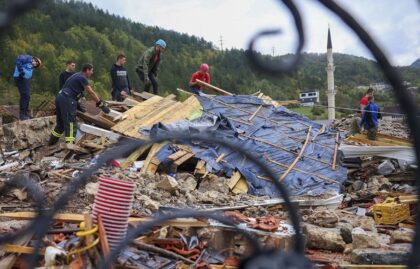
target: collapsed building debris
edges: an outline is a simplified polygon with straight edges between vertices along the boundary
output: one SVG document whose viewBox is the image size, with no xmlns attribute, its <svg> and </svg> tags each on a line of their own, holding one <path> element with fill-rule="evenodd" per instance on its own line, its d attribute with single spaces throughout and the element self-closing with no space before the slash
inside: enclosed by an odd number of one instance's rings
<svg viewBox="0 0 420 269">
<path fill-rule="evenodd" d="M 302 230 L 306 237 L 306 254 L 311 261 L 326 268 L 339 268 L 351 264 L 376 264 L 379 268 L 386 264 L 405 264 L 413 236 L 415 196 L 413 163 L 395 153 L 396 147 L 411 147 L 410 141 L 385 136 L 373 143 L 366 140 L 364 134 L 343 139 L 341 133 L 287 110 L 263 94 L 251 96 L 226 96 L 192 95 L 182 102 L 176 100 L 174 95 L 162 97 L 146 93 L 137 93 L 123 102 L 111 102 L 112 116 L 106 116 L 93 109 L 77 114 L 82 122 L 76 144 L 52 147 L 45 146 L 54 122 L 54 117 L 43 117 L 2 126 L 0 185 L 6 187 L 11 177 L 19 173 L 39 184 L 45 193 L 46 206 L 50 206 L 64 188 L 82 172 L 95 164 L 100 154 L 113 146 L 120 137 L 147 139 L 179 130 L 195 134 L 205 132 L 235 144 L 258 156 L 272 168 L 278 178 L 294 195 L 293 199 L 299 206 L 302 219 Z M 255 235 L 265 246 L 289 250 L 293 244 L 294 231 L 289 222 L 282 199 L 261 169 L 228 148 L 197 141 L 178 143 L 170 141 L 139 148 L 124 159 L 115 159 L 88 179 L 86 186 L 75 193 L 64 212 L 56 214 L 42 243 L 38 266 L 69 265 L 73 268 L 85 268 L 107 256 L 126 233 L 141 224 L 151 220 L 154 214 L 188 208 L 194 208 L 211 212 L 221 210 L 241 228 Z M 240 258 L 250 252 L 252 248 L 243 235 L 239 234 L 229 226 L 214 220 L 189 218 L 167 221 L 140 235 L 120 253 L 117 263 L 120 268 L 185 268 L 180 265 L 194 266 L 198 268 L 237 268 Z M 1 235 L 23 230 L 36 215 L 32 210 L 31 194 L 24 188 L 15 188 L 0 198 Z M 30 233 L 12 244 L 2 246 L 1 268 L 19 267 L 26 256 L 34 251 L 34 244 L 40 240 Z M 369 147 L 374 149 L 346 155 L 346 146 Z M 377 150 L 387 142 L 388 152 Z M 105 186 L 103 181 L 114 182 Z"/>
</svg>

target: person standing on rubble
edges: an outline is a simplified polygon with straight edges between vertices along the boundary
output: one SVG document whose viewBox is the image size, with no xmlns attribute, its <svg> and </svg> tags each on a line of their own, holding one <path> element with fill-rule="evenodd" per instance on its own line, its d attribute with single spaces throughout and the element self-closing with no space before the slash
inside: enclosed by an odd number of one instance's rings
<svg viewBox="0 0 420 269">
<path fill-rule="evenodd" d="M 96 106 L 100 108 L 103 112 L 108 114 L 110 110 L 105 102 L 101 100 L 89 84 L 88 79 L 93 75 L 93 64 L 86 63 L 82 67 L 81 71 L 71 76 L 65 83 L 56 98 L 55 103 L 57 109 L 56 114 L 56 126 L 52 131 L 50 136 L 49 145 L 53 145 L 58 142 L 63 132 L 65 133 L 65 139 L 66 143 L 74 143 L 76 132 L 76 111 L 77 103 L 83 94 L 85 89 L 96 103 Z"/>
<path fill-rule="evenodd" d="M 144 82 L 144 90 L 150 93 L 150 86 L 154 87 L 153 88 L 153 94 L 158 95 L 158 82 L 157 77 L 159 69 L 159 65 L 161 60 L 161 54 L 165 51 L 166 47 L 166 41 L 160 39 L 155 42 L 155 46 L 151 47 L 145 51 L 139 61 L 136 71 L 141 81 Z"/>
<path fill-rule="evenodd" d="M 376 136 L 378 128 L 379 119 L 383 118 L 382 117 L 381 115 L 379 106 L 375 103 L 374 102 L 373 96 L 369 96 L 368 99 L 368 103 L 364 108 L 364 110 L 362 114 L 361 124 L 367 132 L 368 139 L 372 140 L 376 140 Z"/>
<path fill-rule="evenodd" d="M 130 82 L 128 75 L 127 69 L 123 66 L 126 62 L 126 56 L 122 54 L 121 54 L 117 56 L 117 60 L 116 62 L 112 67 L 110 71 L 110 74 L 112 82 L 112 100 L 117 101 L 123 101 L 126 97 L 130 95 L 131 91 L 131 87 Z"/>
<path fill-rule="evenodd" d="M 368 88 L 368 89 L 365 96 L 361 99 L 360 104 L 360 110 L 363 111 L 364 107 L 369 104 L 368 98 L 369 96 L 373 97 L 374 93 L 374 90 L 372 88 Z"/>
<path fill-rule="evenodd" d="M 200 94 L 202 91 L 202 86 L 198 84 L 197 79 L 207 83 L 210 83 L 211 79 L 210 78 L 209 68 L 208 64 L 204 63 L 202 63 L 200 67 L 200 70 L 192 74 L 191 80 L 190 80 L 189 84 L 191 92 L 192 92 L 195 94 Z"/>
<path fill-rule="evenodd" d="M 68 78 L 69 78 L 74 74 L 75 74 L 76 63 L 74 61 L 70 60 L 66 61 L 66 68 L 59 76 L 59 89 L 60 91 L 63 87 Z M 78 102 L 77 105 L 77 110 L 78 110 L 84 113 L 86 110 L 82 103 L 84 99 L 85 99 L 83 95 Z"/>
<path fill-rule="evenodd" d="M 30 84 L 29 82 L 32 77 L 33 70 L 38 68 L 43 64 L 39 58 L 29 55 L 19 55 L 16 60 L 15 64 L 15 68 L 13 76 L 14 79 L 20 94 L 19 111 L 19 120 L 29 120 L 28 112 L 30 99 Z"/>
</svg>

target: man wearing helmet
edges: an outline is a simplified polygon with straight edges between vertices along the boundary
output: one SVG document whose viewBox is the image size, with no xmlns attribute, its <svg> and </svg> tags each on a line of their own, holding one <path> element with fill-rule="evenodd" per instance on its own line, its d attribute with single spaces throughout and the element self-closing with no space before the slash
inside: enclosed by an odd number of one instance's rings
<svg viewBox="0 0 420 269">
<path fill-rule="evenodd" d="M 144 52 L 142 56 L 139 60 L 138 65 L 135 72 L 139 75 L 140 80 L 144 82 L 144 90 L 150 93 L 150 86 L 154 87 L 153 88 L 153 94 L 158 95 L 158 87 L 157 76 L 159 69 L 159 64 L 161 59 L 161 55 L 164 51 L 166 47 L 166 42 L 161 39 L 156 41 L 155 46 L 148 49 Z"/>
<path fill-rule="evenodd" d="M 192 74 L 192 75 L 191 79 L 189 83 L 190 89 L 194 94 L 198 94 L 200 93 L 202 89 L 201 85 L 198 84 L 197 79 L 207 83 L 210 83 L 210 80 L 209 67 L 206 63 L 202 63 L 204 64 L 201 64 L 200 70 Z"/>
<path fill-rule="evenodd" d="M 40 59 L 36 57 L 29 55 L 19 55 L 16 60 L 15 64 L 15 68 L 13 76 L 16 84 L 18 88 L 20 94 L 19 111 L 19 116 L 20 120 L 25 120 L 29 119 L 28 113 L 30 98 L 30 85 L 29 81 L 32 76 L 33 69 L 39 68 L 42 64 Z"/>
</svg>

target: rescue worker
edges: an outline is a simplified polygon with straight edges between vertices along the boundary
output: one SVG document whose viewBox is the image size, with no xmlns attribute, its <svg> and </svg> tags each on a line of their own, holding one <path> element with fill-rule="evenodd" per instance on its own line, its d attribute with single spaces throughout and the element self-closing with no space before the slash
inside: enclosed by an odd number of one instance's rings
<svg viewBox="0 0 420 269">
<path fill-rule="evenodd" d="M 78 100 L 82 95 L 85 89 L 96 103 L 96 104 L 103 112 L 108 114 L 110 110 L 105 102 L 101 100 L 89 84 L 88 79 L 93 75 L 93 65 L 88 63 L 87 63 L 82 66 L 82 70 L 74 74 L 67 80 L 57 96 L 55 101 L 56 109 L 56 125 L 50 136 L 49 145 L 53 145 L 57 143 L 64 131 L 66 143 L 74 143 L 76 132 L 76 108 Z"/>
<path fill-rule="evenodd" d="M 115 64 L 111 67 L 110 73 L 112 84 L 112 100 L 117 101 L 122 101 L 131 94 L 131 87 L 129 79 L 127 69 L 123 66 L 126 62 L 126 56 L 122 54 L 117 56 L 117 60 Z"/>
<path fill-rule="evenodd" d="M 210 83 L 211 78 L 210 80 L 209 68 L 208 64 L 204 63 L 200 65 L 200 70 L 192 74 L 192 75 L 191 79 L 189 83 L 190 89 L 194 94 L 198 94 L 202 92 L 202 86 L 198 84 L 197 79 L 207 83 Z"/>
<path fill-rule="evenodd" d="M 361 99 L 360 104 L 360 110 L 363 111 L 364 107 L 369 104 L 368 98 L 369 96 L 373 97 L 374 93 L 374 90 L 372 88 L 368 88 L 368 89 L 365 96 Z"/>
<path fill-rule="evenodd" d="M 161 60 L 161 55 L 165 50 L 166 46 L 166 42 L 162 39 L 156 40 L 155 46 L 148 49 L 144 52 L 142 56 L 139 60 L 138 65 L 136 69 L 136 73 L 137 73 L 141 81 L 144 82 L 144 90 L 150 93 L 150 86 L 154 87 L 153 88 L 153 94 L 158 95 L 159 91 L 158 90 L 158 84 L 157 77 L 159 69 L 159 65 Z"/>
<path fill-rule="evenodd" d="M 376 140 L 376 136 L 378 128 L 379 119 L 383 118 L 382 117 L 381 115 L 379 106 L 375 103 L 374 104 L 373 96 L 369 96 L 368 99 L 368 104 L 364 107 L 364 111 L 362 115 L 361 124 L 367 132 L 368 139 L 371 140 Z"/>
<path fill-rule="evenodd" d="M 73 61 L 72 60 L 68 60 L 67 62 L 66 60 L 66 70 L 61 73 L 59 77 L 59 89 L 61 90 L 63 87 L 68 78 L 69 78 L 75 73 L 76 63 Z M 84 107 L 83 102 L 85 100 L 84 95 L 82 95 L 77 104 L 77 110 L 78 110 L 84 113 L 85 111 L 86 113 L 86 108 Z"/>
<path fill-rule="evenodd" d="M 16 84 L 19 91 L 20 96 L 19 109 L 19 116 L 20 120 L 29 120 L 28 112 L 30 99 L 30 84 L 29 80 L 31 79 L 33 73 L 33 69 L 39 68 L 43 64 L 39 58 L 29 55 L 19 55 L 16 60 L 15 64 L 15 68 L 13 76 Z"/>
</svg>

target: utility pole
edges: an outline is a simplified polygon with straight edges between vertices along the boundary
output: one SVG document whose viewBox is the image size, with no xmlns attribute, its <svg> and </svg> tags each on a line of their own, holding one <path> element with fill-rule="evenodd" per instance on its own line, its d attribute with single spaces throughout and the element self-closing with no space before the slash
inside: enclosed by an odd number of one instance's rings
<svg viewBox="0 0 420 269">
<path fill-rule="evenodd" d="M 223 53 L 223 37 L 224 36 L 220 35 L 220 48 Z"/>
<path fill-rule="evenodd" d="M 275 48 L 276 47 L 272 46 L 272 55 L 274 58 L 275 54 Z"/>
</svg>

